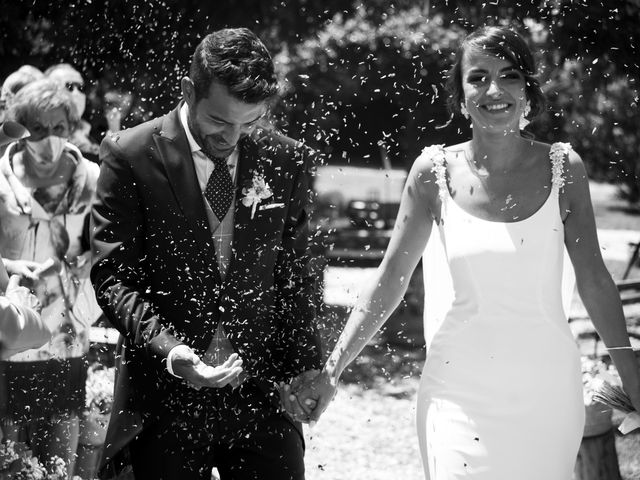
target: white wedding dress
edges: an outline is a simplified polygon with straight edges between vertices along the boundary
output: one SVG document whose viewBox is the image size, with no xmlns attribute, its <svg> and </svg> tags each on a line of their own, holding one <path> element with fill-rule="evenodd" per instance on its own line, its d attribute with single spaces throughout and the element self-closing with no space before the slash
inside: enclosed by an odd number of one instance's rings
<svg viewBox="0 0 640 480">
<path fill-rule="evenodd" d="M 427 480 L 570 480 L 583 431 L 584 413 L 579 352 L 569 329 L 562 296 L 563 272 L 566 268 L 563 225 L 560 217 L 559 191 L 564 181 L 562 175 L 563 158 L 570 147 L 566 144 L 553 144 L 551 151 L 553 178 L 548 199 L 538 211 L 528 218 L 511 223 L 482 220 L 463 210 L 451 197 L 446 184 L 446 164 L 442 147 L 428 147 L 422 154 L 431 156 L 440 189 L 442 223 L 433 233 L 423 259 L 425 278 L 425 330 L 427 353 L 418 396 L 417 423 L 420 448 Z"/>
</svg>

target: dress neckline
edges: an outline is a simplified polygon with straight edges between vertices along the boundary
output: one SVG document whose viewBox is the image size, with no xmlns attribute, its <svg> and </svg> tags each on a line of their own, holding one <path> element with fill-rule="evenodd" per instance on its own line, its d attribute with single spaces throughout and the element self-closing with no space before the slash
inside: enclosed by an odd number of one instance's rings
<svg viewBox="0 0 640 480">
<path fill-rule="evenodd" d="M 451 203 L 452 204 L 465 215 L 472 218 L 477 221 L 493 224 L 503 224 L 510 225 L 521 224 L 530 221 L 546 208 L 552 197 L 556 197 L 553 193 L 556 187 L 552 185 L 548 194 L 544 202 L 531 214 L 525 218 L 512 221 L 507 221 L 487 219 L 478 216 L 471 213 L 458 204 L 451 195 L 447 184 L 446 193 Z"/>
<path fill-rule="evenodd" d="M 454 200 L 449 189 L 448 174 L 446 167 L 446 154 L 444 145 L 434 145 L 427 147 L 423 150 L 423 154 L 430 156 L 433 162 L 433 167 L 432 169 L 435 174 L 441 201 L 444 201 L 446 197 L 449 197 L 450 202 L 464 214 L 471 218 L 485 223 L 514 225 L 530 221 L 538 215 L 550 202 L 552 198 L 558 198 L 560 190 L 565 185 L 564 172 L 564 158 L 568 155 L 571 150 L 571 144 L 560 142 L 556 142 L 550 145 L 549 158 L 551 162 L 551 183 L 548 195 L 543 203 L 530 215 L 522 219 L 511 221 L 493 220 L 480 217 L 467 211 Z"/>
</svg>

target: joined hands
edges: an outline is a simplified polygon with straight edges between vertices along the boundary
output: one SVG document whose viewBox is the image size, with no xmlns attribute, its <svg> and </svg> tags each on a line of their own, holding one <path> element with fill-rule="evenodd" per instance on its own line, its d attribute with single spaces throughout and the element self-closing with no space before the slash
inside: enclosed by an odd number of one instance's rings
<svg viewBox="0 0 640 480">
<path fill-rule="evenodd" d="M 335 396 L 337 389 L 337 384 L 325 370 L 310 370 L 302 373 L 296 377 L 288 384 L 281 382 L 279 390 L 281 401 L 281 406 L 294 420 L 314 426 Z"/>
</svg>

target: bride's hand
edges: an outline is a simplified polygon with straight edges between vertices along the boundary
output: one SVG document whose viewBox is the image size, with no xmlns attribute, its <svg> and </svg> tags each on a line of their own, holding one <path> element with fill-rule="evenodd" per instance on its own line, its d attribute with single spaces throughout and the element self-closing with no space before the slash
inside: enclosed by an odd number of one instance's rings
<svg viewBox="0 0 640 480">
<path fill-rule="evenodd" d="M 281 407 L 286 412 L 295 420 L 304 423 L 308 423 L 309 419 L 309 414 L 315 404 L 309 408 L 309 405 L 301 405 L 294 393 L 308 383 L 319 374 L 320 370 L 314 369 L 304 372 L 292 379 L 288 385 L 281 381 L 278 390 L 280 395 Z"/>
<path fill-rule="evenodd" d="M 310 425 L 314 425 L 326 409 L 337 393 L 337 384 L 335 380 L 331 378 L 327 372 L 323 370 L 309 382 L 307 382 L 298 387 L 293 393 L 297 399 L 297 403 L 303 407 L 308 417 Z"/>
</svg>

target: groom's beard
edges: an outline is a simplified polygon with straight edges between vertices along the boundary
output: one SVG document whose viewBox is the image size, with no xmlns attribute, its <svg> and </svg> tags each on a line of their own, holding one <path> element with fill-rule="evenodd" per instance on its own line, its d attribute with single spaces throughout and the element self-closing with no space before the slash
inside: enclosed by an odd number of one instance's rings
<svg viewBox="0 0 640 480">
<path fill-rule="evenodd" d="M 222 136 L 215 134 L 204 136 L 201 141 L 201 145 L 205 154 L 211 158 L 225 159 L 230 156 L 235 149 L 237 145 L 229 146 Z M 238 140 L 238 143 L 243 137 L 242 135 Z"/>
<path fill-rule="evenodd" d="M 197 124 L 193 120 L 189 119 L 188 124 L 196 143 L 200 146 L 205 154 L 210 158 L 225 159 L 229 157 L 235 149 L 237 145 L 237 143 L 230 147 L 222 135 L 218 134 L 203 135 Z M 246 135 L 245 133 L 238 138 L 238 144 Z"/>
</svg>

